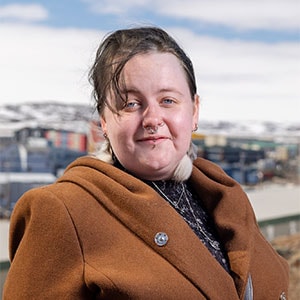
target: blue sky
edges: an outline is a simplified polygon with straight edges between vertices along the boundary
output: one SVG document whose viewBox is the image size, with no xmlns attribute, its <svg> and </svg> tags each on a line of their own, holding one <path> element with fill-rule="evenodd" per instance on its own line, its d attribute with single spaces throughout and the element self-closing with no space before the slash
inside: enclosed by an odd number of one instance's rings
<svg viewBox="0 0 300 300">
<path fill-rule="evenodd" d="M 236 22 L 227 22 L 224 20 L 216 21 L 207 17 L 206 19 L 186 13 L 176 14 L 159 13 L 159 9 L 155 9 L 156 5 L 152 6 L 155 1 L 131 1 L 63 0 L 41 0 L 35 1 L 25 0 L 15 2 L 11 0 L 2 0 L 0 3 L 2 8 L 15 5 L 20 5 L 20 10 L 25 9 L 30 6 L 40 7 L 42 15 L 44 10 L 45 15 L 38 17 L 27 20 L 32 21 L 42 25 L 58 28 L 70 27 L 92 29 L 98 29 L 110 31 L 126 26 L 137 23 L 153 24 L 164 27 L 175 26 L 191 28 L 195 33 L 228 39 L 237 39 L 263 41 L 269 43 L 285 41 L 299 41 L 299 22 L 298 27 L 293 25 L 281 26 L 275 26 L 276 19 L 270 13 L 269 17 L 270 23 L 274 21 L 274 25 L 265 26 L 259 25 L 255 27 Z M 234 15 L 242 12 L 246 14 L 249 6 L 244 3 L 255 4 L 251 6 L 260 10 L 261 3 L 266 2 L 262 8 L 262 13 L 266 13 L 265 18 L 268 18 L 267 11 L 272 9 L 278 3 L 284 4 L 283 7 L 287 12 L 294 13 L 294 18 L 300 17 L 300 13 L 296 11 L 300 8 L 299 0 L 286 1 L 284 0 L 278 1 L 242 1 L 240 0 L 235 3 L 241 3 L 239 10 L 235 13 L 234 1 L 221 1 L 207 0 L 206 2 L 215 2 L 215 9 L 218 10 L 218 4 L 223 2 L 221 9 L 225 4 Z M 18 16 L 2 16 L 2 20 L 21 20 L 22 11 Z M 201 10 L 201 1 L 195 0 L 196 1 L 186 1 L 187 5 L 190 2 L 192 7 L 196 2 L 196 10 Z M 184 1 L 165 0 L 169 6 L 173 3 Z M 120 6 L 120 11 L 109 8 L 109 4 L 112 6 Z M 286 22 L 284 15 L 279 22 Z"/>
<path fill-rule="evenodd" d="M 104 35 L 113 30 L 134 25 L 149 24 L 158 25 L 171 33 L 192 58 L 195 67 L 198 85 L 198 92 L 202 100 L 200 118 L 214 120 L 267 120 L 284 122 L 299 121 L 297 110 L 300 111 L 299 98 L 300 51 L 299 47 L 300 33 L 300 2 L 296 0 L 163 0 L 58 0 L 14 1 L 0 0 L 0 34 L 1 38 L 0 59 L 0 81 L 5 83 L 0 90 L 0 104 L 53 100 L 71 103 L 91 103 L 90 94 L 91 90 L 87 81 L 87 73 L 98 45 Z"/>
</svg>

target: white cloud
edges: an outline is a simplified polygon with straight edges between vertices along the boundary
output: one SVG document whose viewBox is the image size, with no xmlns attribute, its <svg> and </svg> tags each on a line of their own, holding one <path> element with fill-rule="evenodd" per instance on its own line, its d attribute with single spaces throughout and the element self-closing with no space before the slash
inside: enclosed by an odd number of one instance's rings
<svg viewBox="0 0 300 300">
<path fill-rule="evenodd" d="M 176 38 L 193 60 L 197 77 L 199 93 L 202 100 L 202 109 L 200 115 L 201 119 L 226 120 L 258 120 L 299 121 L 300 92 L 298 86 L 300 74 L 300 52 L 298 43 L 286 43 L 269 45 L 261 43 L 237 41 L 228 41 L 198 36 L 187 30 L 176 28 L 169 28 L 169 32 Z M 90 103 L 91 88 L 87 79 L 87 73 L 92 63 L 94 54 L 99 43 L 106 32 L 69 29 L 52 29 L 45 27 L 23 26 L 8 24 L 1 24 L 0 29 L 1 42 L 0 53 L 0 104 L 18 103 L 28 101 L 41 101 L 56 100 L 68 103 Z"/>
<path fill-rule="evenodd" d="M 52 29 L 44 27 L 24 26 L 8 24 L 0 26 L 0 35 L 2 40 L 2 44 L 0 50 L 0 80 L 1 84 L 0 95 L 0 103 L 13 103 L 29 101 L 38 101 L 55 100 L 72 103 L 88 103 L 90 94 L 89 85 L 87 81 L 87 75 L 88 69 L 91 64 L 93 51 L 96 47 L 102 33 L 89 31 L 70 29 L 66 30 Z"/>
<path fill-rule="evenodd" d="M 113 1 L 109 0 L 81 0 L 89 4 L 92 11 L 96 13 L 109 13 L 114 14 L 129 15 L 143 9 L 162 15 L 183 19 L 188 19 L 215 25 L 226 26 L 234 28 L 238 30 L 253 29 L 288 30 L 299 30 L 300 24 L 300 2 L 297 0 L 243 0 L 184 0 L 130 0 L 126 1 L 118 0 Z"/>
<path fill-rule="evenodd" d="M 151 3 L 151 1 L 147 0 L 112 0 L 80 0 L 85 3 L 86 3 L 90 6 L 90 10 L 93 12 L 103 14 L 115 14 L 117 15 L 127 13 L 131 11 L 133 9 L 135 10 L 143 8 Z"/>
<path fill-rule="evenodd" d="M 159 13 L 175 17 L 192 19 L 213 24 L 227 26 L 239 29 L 257 29 L 294 30 L 299 29 L 300 23 L 300 2 L 297 0 L 249 0 L 245 1 L 237 0 L 229 0 L 225 1 L 221 0 L 188 0 L 184 1 L 177 0 L 172 1 L 172 5 L 167 1 L 158 1 L 159 9 Z"/>
<path fill-rule="evenodd" d="M 211 119 L 233 118 L 238 119 L 271 119 L 280 121 L 299 120 L 300 102 L 300 91 L 298 87 L 300 76 L 300 55 L 298 43 L 265 44 L 256 42 L 234 41 L 228 41 L 198 36 L 186 30 L 171 29 L 171 31 L 190 55 L 194 63 L 198 84 L 199 93 L 202 100 L 203 117 Z"/>
<path fill-rule="evenodd" d="M 16 20 L 29 22 L 40 21 L 46 20 L 48 17 L 48 13 L 46 9 L 42 6 L 38 4 L 9 4 L 11 5 L 0 6 L 0 20 Z"/>
</svg>

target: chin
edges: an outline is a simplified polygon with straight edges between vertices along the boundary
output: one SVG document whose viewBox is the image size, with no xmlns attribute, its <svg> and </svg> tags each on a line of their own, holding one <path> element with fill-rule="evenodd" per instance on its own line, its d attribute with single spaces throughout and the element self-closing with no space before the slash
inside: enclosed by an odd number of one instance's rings
<svg viewBox="0 0 300 300">
<path fill-rule="evenodd" d="M 174 171 L 170 169 L 169 164 L 165 165 L 166 164 L 160 165 L 162 164 L 157 164 L 153 165 L 149 165 L 139 169 L 139 170 L 143 169 L 144 170 L 143 174 L 143 178 L 150 180 L 163 180 L 170 179 L 172 176 L 174 172 Z"/>
</svg>

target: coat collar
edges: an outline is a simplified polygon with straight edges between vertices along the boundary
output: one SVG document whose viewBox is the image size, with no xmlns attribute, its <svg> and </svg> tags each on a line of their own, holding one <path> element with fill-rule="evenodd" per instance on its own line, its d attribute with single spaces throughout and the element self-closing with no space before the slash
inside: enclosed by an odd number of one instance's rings
<svg viewBox="0 0 300 300">
<path fill-rule="evenodd" d="M 208 211 L 217 224 L 217 229 L 228 252 L 234 281 L 211 255 L 187 224 L 165 200 L 149 186 L 138 179 L 112 166 L 97 159 L 89 157 L 85 157 L 77 160 L 69 166 L 65 173 L 58 181 L 72 181 L 90 193 L 118 219 L 150 247 L 162 256 L 198 288 L 207 298 L 218 299 L 221 290 L 230 294 L 230 299 L 238 299 L 243 292 L 247 280 L 249 265 L 249 233 L 248 229 L 252 218 L 251 210 L 248 206 L 245 195 L 237 184 L 209 162 L 202 160 L 196 162 L 192 172 L 191 181 L 205 205 Z M 157 232 L 165 232 L 169 238 L 168 243 L 163 247 L 158 247 L 154 241 L 154 237 Z M 235 212 L 238 207 L 240 212 Z M 212 290 L 212 285 L 216 287 Z"/>
<path fill-rule="evenodd" d="M 223 170 L 214 164 L 204 159 L 196 159 L 191 179 L 208 212 L 214 220 L 220 238 L 227 252 L 230 262 L 230 266 L 237 290 L 240 296 L 244 294 L 249 274 L 250 262 L 250 254 L 252 250 L 254 237 L 254 231 L 258 230 L 255 215 L 246 195 L 239 184 L 231 178 L 225 174 Z"/>
</svg>

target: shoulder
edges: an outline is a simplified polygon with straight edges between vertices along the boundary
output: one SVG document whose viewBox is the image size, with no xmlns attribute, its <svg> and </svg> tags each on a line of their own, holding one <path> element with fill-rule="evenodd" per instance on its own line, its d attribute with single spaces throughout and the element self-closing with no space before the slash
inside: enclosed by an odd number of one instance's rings
<svg viewBox="0 0 300 300">
<path fill-rule="evenodd" d="M 59 212 L 66 210 L 65 206 L 58 195 L 53 190 L 55 183 L 50 185 L 32 189 L 24 193 L 17 202 L 13 210 L 11 218 L 12 223 L 17 219 L 23 219 L 28 221 L 34 219 L 41 219 L 46 216 L 55 215 Z"/>
<path fill-rule="evenodd" d="M 206 181 L 218 183 L 222 184 L 225 188 L 225 186 L 231 187 L 235 186 L 239 186 L 240 185 L 221 168 L 221 167 L 214 163 L 205 159 L 201 158 L 197 158 L 194 162 L 194 166 L 192 174 L 192 178 L 197 178 L 198 180 L 206 182 Z"/>
<path fill-rule="evenodd" d="M 225 173 L 221 167 L 215 163 L 212 162 L 206 159 L 199 157 L 195 160 L 194 161 L 194 166 L 200 170 L 204 170 L 208 169 L 216 171 L 221 173 Z"/>
</svg>

